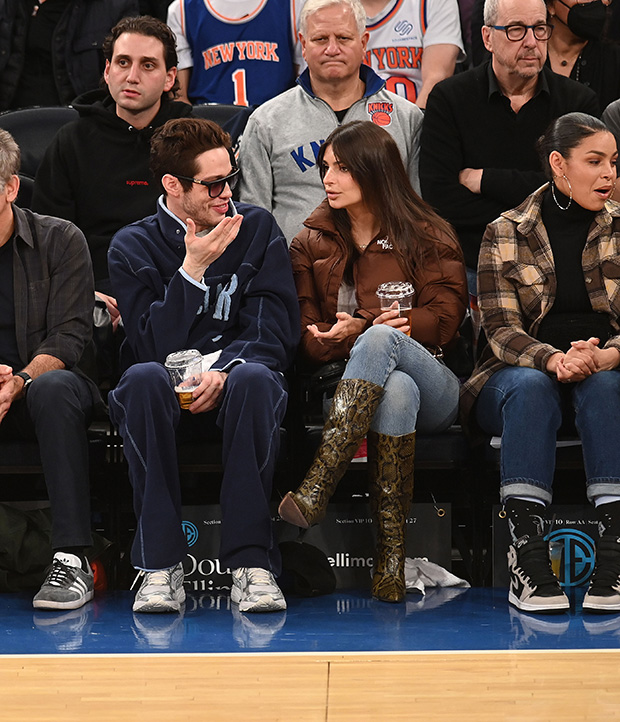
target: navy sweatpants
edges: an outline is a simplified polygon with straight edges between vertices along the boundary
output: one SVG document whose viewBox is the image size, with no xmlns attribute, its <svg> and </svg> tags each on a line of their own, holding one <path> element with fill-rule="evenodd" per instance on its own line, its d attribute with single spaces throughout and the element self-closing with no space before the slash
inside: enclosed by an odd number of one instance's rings
<svg viewBox="0 0 620 722">
<path fill-rule="evenodd" d="M 221 429 L 224 471 L 221 490 L 222 521 L 220 559 L 223 565 L 233 569 L 239 567 L 260 567 L 273 571 L 276 576 L 280 573 L 280 557 L 273 535 L 269 505 L 274 469 L 279 450 L 280 428 L 286 409 L 287 395 L 281 375 L 258 363 L 239 364 L 232 368 L 225 383 L 219 408 L 212 412 L 194 415 L 181 410 L 167 372 L 161 364 L 153 362 L 134 365 L 127 370 L 109 397 L 110 416 L 122 436 L 134 497 L 134 507 L 138 524 L 131 557 L 132 563 L 137 569 L 154 570 L 170 567 L 181 561 L 188 550 L 181 524 L 181 498 L 176 446 L 176 434 L 213 435 L 215 423 Z"/>
</svg>

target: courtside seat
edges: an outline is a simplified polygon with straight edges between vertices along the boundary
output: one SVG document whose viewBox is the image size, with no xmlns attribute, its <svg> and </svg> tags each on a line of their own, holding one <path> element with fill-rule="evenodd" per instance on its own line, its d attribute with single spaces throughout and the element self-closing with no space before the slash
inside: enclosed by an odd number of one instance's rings
<svg viewBox="0 0 620 722">
<path fill-rule="evenodd" d="M 416 440 L 415 469 L 441 470 L 451 470 L 464 468 L 470 461 L 470 447 L 460 426 L 454 425 L 445 431 L 437 434 L 427 434 L 417 433 Z M 323 427 L 319 425 L 307 426 L 305 444 L 310 452 L 314 453 L 319 444 Z"/>
<path fill-rule="evenodd" d="M 239 139 L 243 132 L 250 116 L 254 109 L 253 105 L 249 107 L 229 104 L 208 103 L 193 105 L 193 113 L 195 117 L 203 118 L 209 120 L 214 121 L 230 134 L 233 148 L 235 151 Z"/>
<path fill-rule="evenodd" d="M 0 114 L 0 127 L 10 132 L 20 148 L 21 154 L 21 174 L 34 178 L 40 163 L 49 145 L 60 128 L 67 123 L 77 119 L 79 115 L 75 109 L 69 106 L 61 106 L 57 107 L 35 107 L 6 111 Z"/>
<path fill-rule="evenodd" d="M 19 173 L 20 185 L 18 195 L 16 201 L 16 205 L 21 208 L 30 208 L 34 189 L 34 179 L 29 176 Z"/>
<path fill-rule="evenodd" d="M 179 443 L 177 447 L 179 467 L 180 473 L 222 473 L 222 452 L 221 443 L 217 441 L 201 440 L 193 440 Z M 286 430 L 282 427 L 280 437 L 280 452 L 277 465 L 281 467 L 287 463 L 288 457 L 288 436 Z"/>
<path fill-rule="evenodd" d="M 1 440 L 0 445 L 0 475 L 15 474 L 21 474 L 25 475 L 42 473 L 42 469 L 38 443 L 34 440 Z M 107 441 L 109 424 L 98 422 L 92 424 L 88 431 L 89 441 L 89 450 L 91 469 L 101 470 L 106 461 Z"/>
</svg>

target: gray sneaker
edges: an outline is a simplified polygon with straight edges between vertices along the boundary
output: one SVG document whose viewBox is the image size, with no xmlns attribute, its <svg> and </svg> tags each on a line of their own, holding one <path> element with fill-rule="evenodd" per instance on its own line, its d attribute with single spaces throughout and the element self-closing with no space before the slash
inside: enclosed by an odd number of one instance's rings
<svg viewBox="0 0 620 722">
<path fill-rule="evenodd" d="M 147 572 L 141 571 L 136 579 L 143 575 L 143 580 L 137 592 L 133 606 L 133 611 L 140 613 L 166 613 L 179 612 L 186 597 L 184 587 L 184 574 L 182 564 L 178 563 L 175 567 L 167 569 Z"/>
<path fill-rule="evenodd" d="M 239 612 L 267 612 L 282 611 L 286 609 L 286 601 L 271 572 L 261 568 L 236 568 L 232 573 L 231 601 L 239 606 Z"/>
<path fill-rule="evenodd" d="M 46 578 L 33 600 L 33 607 L 38 609 L 59 610 L 79 608 L 92 599 L 94 595 L 94 576 L 89 564 L 86 572 L 82 570 L 80 558 L 70 553 L 56 552 L 51 565 L 48 570 Z"/>
</svg>

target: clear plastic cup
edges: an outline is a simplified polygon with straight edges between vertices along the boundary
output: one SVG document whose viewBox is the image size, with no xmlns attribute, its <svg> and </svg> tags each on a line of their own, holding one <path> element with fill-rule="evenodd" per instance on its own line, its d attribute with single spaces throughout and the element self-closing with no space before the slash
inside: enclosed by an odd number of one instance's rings
<svg viewBox="0 0 620 722">
<path fill-rule="evenodd" d="M 198 350 L 192 349 L 175 352 L 167 356 L 165 363 L 165 367 L 170 375 L 181 409 L 188 409 L 194 400 L 192 394 L 201 382 L 202 374 L 202 355 Z"/>
<path fill-rule="evenodd" d="M 406 333 L 409 337 L 411 334 L 413 299 L 415 294 L 415 290 L 410 282 L 402 281 L 394 281 L 381 284 L 377 290 L 377 295 L 382 313 L 389 310 L 394 310 L 392 307 L 395 301 L 398 303 L 399 316 L 407 318 L 409 329 Z"/>
</svg>

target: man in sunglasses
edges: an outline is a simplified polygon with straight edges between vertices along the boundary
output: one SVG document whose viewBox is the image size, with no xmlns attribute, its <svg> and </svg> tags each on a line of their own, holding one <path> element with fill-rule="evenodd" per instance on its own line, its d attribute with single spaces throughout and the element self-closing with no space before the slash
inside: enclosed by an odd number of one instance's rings
<svg viewBox="0 0 620 722">
<path fill-rule="evenodd" d="M 269 502 L 287 396 L 282 375 L 292 361 L 299 338 L 299 309 L 286 242 L 270 213 L 254 206 L 232 203 L 232 189 L 238 178 L 228 136 L 217 124 L 201 119 L 172 119 L 154 134 L 151 147 L 151 169 L 163 188 L 156 214 L 122 229 L 114 236 L 109 253 L 110 280 L 125 324 L 126 340 L 122 352 L 124 373 L 117 388 L 109 394 L 110 416 L 121 432 L 134 494 L 134 506 L 138 522 L 131 561 L 144 575 L 133 606 L 134 612 L 178 612 L 185 598 L 182 561 L 188 549 L 182 526 L 176 443 L 178 438 L 221 438 L 224 470 L 221 491 L 222 518 L 220 564 L 232 570 L 232 600 L 242 612 L 283 611 L 287 604 L 275 580 L 281 568 L 278 547 L 273 538 Z M 183 349 L 198 349 L 206 358 L 189 410 L 182 410 L 164 365 L 167 355 Z"/>
<path fill-rule="evenodd" d="M 428 99 L 421 140 L 420 175 L 423 197 L 455 226 L 464 252 L 471 292 L 475 296 L 475 273 L 482 236 L 487 225 L 504 211 L 517 206 L 532 192 L 545 182 L 536 151 L 536 142 L 553 119 L 574 110 L 598 116 L 598 104 L 595 94 L 583 85 L 555 74 L 544 65 L 551 31 L 544 0 L 486 0 L 484 16 L 483 40 L 491 55 L 490 60 L 473 69 L 443 81 L 435 86 Z"/>
</svg>

